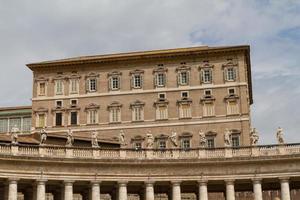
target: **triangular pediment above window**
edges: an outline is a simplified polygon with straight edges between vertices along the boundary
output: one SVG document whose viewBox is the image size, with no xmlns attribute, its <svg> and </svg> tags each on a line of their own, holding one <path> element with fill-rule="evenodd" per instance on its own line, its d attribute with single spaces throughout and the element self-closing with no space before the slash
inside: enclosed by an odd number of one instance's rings
<svg viewBox="0 0 300 200">
<path fill-rule="evenodd" d="M 225 67 L 233 67 L 238 66 L 238 65 L 237 61 L 236 61 L 231 58 L 227 59 L 227 62 L 222 65 L 223 69 Z"/>
<path fill-rule="evenodd" d="M 143 74 L 144 72 L 144 70 L 137 69 L 135 70 L 130 71 L 130 75 L 135 74 Z"/>
<path fill-rule="evenodd" d="M 209 63 L 209 61 L 205 60 L 207 61 L 203 61 L 203 64 L 198 67 L 198 70 L 200 70 L 204 68 L 213 68 L 214 66 L 214 65 Z"/>
<path fill-rule="evenodd" d="M 94 103 L 93 103 L 89 104 L 89 105 L 85 107 L 85 110 L 92 109 L 99 109 L 100 107 L 100 106 Z"/>
</svg>

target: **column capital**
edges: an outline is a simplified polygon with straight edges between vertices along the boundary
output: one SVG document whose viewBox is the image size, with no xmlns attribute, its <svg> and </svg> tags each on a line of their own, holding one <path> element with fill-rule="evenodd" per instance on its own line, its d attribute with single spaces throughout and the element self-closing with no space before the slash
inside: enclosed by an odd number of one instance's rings
<svg viewBox="0 0 300 200">
<path fill-rule="evenodd" d="M 100 185 L 101 183 L 101 181 L 99 180 L 94 180 L 89 182 L 91 183 L 89 184 L 94 185 Z"/>
<path fill-rule="evenodd" d="M 278 178 L 282 184 L 284 182 L 289 182 L 290 177 L 280 177 Z"/>
<path fill-rule="evenodd" d="M 44 184 L 49 180 L 45 179 L 37 179 L 35 182 L 38 184 Z"/>
<path fill-rule="evenodd" d="M 172 180 L 171 183 L 173 186 L 180 186 L 181 182 L 180 180 Z"/>
<path fill-rule="evenodd" d="M 233 179 L 227 179 L 225 180 L 224 180 L 227 186 L 228 185 L 234 185 L 235 180 Z"/>
<path fill-rule="evenodd" d="M 19 178 L 11 177 L 9 179 L 8 177 L 8 182 L 11 183 L 17 183 L 20 179 Z"/>
<path fill-rule="evenodd" d="M 198 181 L 197 181 L 200 186 L 202 186 L 207 185 L 208 181 L 209 180 L 200 180 Z"/>
<path fill-rule="evenodd" d="M 68 186 L 73 185 L 73 183 L 76 181 L 72 180 L 65 180 L 63 181 L 64 185 Z"/>
<path fill-rule="evenodd" d="M 128 182 L 129 181 L 118 181 L 119 188 L 121 186 L 127 186 Z"/>
<path fill-rule="evenodd" d="M 144 182 L 146 186 L 153 186 L 155 183 L 155 181 L 146 181 Z"/>
<path fill-rule="evenodd" d="M 258 177 L 254 178 L 253 177 L 252 182 L 255 184 L 261 184 L 262 180 L 262 178 L 256 178 Z"/>
</svg>

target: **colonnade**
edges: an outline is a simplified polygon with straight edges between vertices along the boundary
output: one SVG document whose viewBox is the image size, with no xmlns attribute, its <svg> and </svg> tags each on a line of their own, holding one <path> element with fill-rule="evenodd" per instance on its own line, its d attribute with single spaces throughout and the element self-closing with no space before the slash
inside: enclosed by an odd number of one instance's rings
<svg viewBox="0 0 300 200">
<path fill-rule="evenodd" d="M 41 179 L 43 180 L 36 180 L 34 189 L 36 194 L 32 198 L 35 200 L 46 200 L 46 192 L 47 180 Z M 18 188 L 18 179 L 8 179 L 8 190 L 4 200 L 17 200 Z M 59 197 L 58 199 L 69 200 L 73 200 L 73 187 L 74 181 L 66 180 L 68 181 L 63 181 L 63 186 L 62 197 L 64 198 Z M 289 178 L 280 178 L 281 200 L 290 200 L 290 193 Z M 100 200 L 101 182 L 99 181 L 90 181 L 90 200 Z M 127 188 L 128 182 L 124 181 L 120 181 L 117 185 L 118 189 L 116 199 L 119 200 L 127 200 L 128 195 Z M 254 200 L 262 200 L 262 179 L 256 179 L 258 178 L 252 180 Z M 198 190 L 199 192 L 198 196 L 199 200 L 208 200 L 208 181 L 202 180 L 198 182 Z M 225 180 L 226 196 L 226 200 L 235 200 L 235 180 Z M 171 190 L 172 188 L 171 197 L 172 200 L 181 200 L 181 181 L 171 181 Z M 154 200 L 155 194 L 154 188 L 155 182 L 153 181 L 149 181 L 144 183 L 145 193 L 145 200 Z"/>
</svg>

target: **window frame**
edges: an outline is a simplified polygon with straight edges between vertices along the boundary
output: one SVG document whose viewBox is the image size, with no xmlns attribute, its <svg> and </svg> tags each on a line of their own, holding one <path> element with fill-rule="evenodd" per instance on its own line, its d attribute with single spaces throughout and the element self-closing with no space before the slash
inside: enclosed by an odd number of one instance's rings
<svg viewBox="0 0 300 200">
<path fill-rule="evenodd" d="M 79 94 L 79 78 L 70 78 L 69 81 L 69 85 L 70 83 L 69 88 L 70 94 Z M 75 88 L 77 90 L 72 90 Z"/>
</svg>

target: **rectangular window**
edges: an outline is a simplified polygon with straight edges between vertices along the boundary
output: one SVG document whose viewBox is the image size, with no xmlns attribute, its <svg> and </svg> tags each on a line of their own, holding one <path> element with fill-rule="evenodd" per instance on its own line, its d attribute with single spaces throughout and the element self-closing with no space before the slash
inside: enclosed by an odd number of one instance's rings
<svg viewBox="0 0 300 200">
<path fill-rule="evenodd" d="M 143 108 L 141 107 L 132 107 L 132 120 L 135 121 L 142 121 L 143 119 Z"/>
<path fill-rule="evenodd" d="M 189 93 L 187 91 L 183 91 L 182 93 L 181 91 L 181 98 L 186 99 L 189 97 Z"/>
<path fill-rule="evenodd" d="M 212 81 L 212 70 L 210 69 L 203 69 L 202 72 L 202 82 L 205 83 L 211 83 Z"/>
<path fill-rule="evenodd" d="M 45 117 L 46 119 L 45 114 L 38 114 L 38 127 L 45 127 L 45 122 L 46 120 L 45 121 Z"/>
<path fill-rule="evenodd" d="M 120 84 L 119 77 L 111 77 L 111 88 L 112 90 L 116 90 L 120 89 Z"/>
<path fill-rule="evenodd" d="M 232 143 L 232 147 L 239 147 L 240 145 L 240 138 L 238 134 L 233 135 L 231 137 Z"/>
<path fill-rule="evenodd" d="M 136 88 L 141 88 L 142 86 L 142 76 L 139 74 L 137 74 L 133 76 L 133 87 Z"/>
<path fill-rule="evenodd" d="M 77 100 L 76 99 L 72 99 L 70 103 L 71 103 L 71 107 L 74 108 L 78 107 L 77 106 Z"/>
<path fill-rule="evenodd" d="M 165 85 L 166 81 L 165 80 L 165 74 L 163 73 L 158 73 L 156 76 L 156 82 L 157 80 L 156 85 L 160 87 L 166 86 Z"/>
<path fill-rule="evenodd" d="M 191 118 L 191 108 L 190 104 L 181 104 L 179 107 L 179 117 L 182 118 Z"/>
<path fill-rule="evenodd" d="M 71 112 L 71 125 L 77 125 L 77 112 Z"/>
<path fill-rule="evenodd" d="M 203 116 L 213 116 L 215 115 L 214 106 L 213 102 L 205 102 L 203 105 Z"/>
<path fill-rule="evenodd" d="M 230 115 L 237 114 L 239 113 L 239 109 L 238 104 L 236 101 L 228 101 L 227 104 L 227 114 Z"/>
<path fill-rule="evenodd" d="M 159 105 L 161 106 L 157 106 L 156 111 L 156 118 L 157 120 L 161 120 L 168 119 L 168 109 L 166 105 Z"/>
<path fill-rule="evenodd" d="M 213 137 L 207 137 L 207 148 L 215 148 L 215 138 Z"/>
<path fill-rule="evenodd" d="M 56 120 L 56 124 L 54 125 L 58 126 L 62 126 L 62 113 L 56 113 L 55 116 Z"/>
<path fill-rule="evenodd" d="M 38 94 L 41 96 L 44 96 L 46 93 L 46 83 L 42 82 L 44 83 L 39 83 L 39 90 Z"/>
<path fill-rule="evenodd" d="M 235 93 L 235 89 L 233 88 L 229 88 L 228 91 L 229 96 L 230 95 L 234 95 Z"/>
<path fill-rule="evenodd" d="M 73 94 L 77 94 L 79 90 L 79 80 L 77 79 L 71 79 L 70 82 L 70 93 Z"/>
<path fill-rule="evenodd" d="M 90 124 L 94 124 L 98 123 L 98 116 L 97 118 L 98 113 L 97 110 L 90 110 L 89 113 L 89 122 Z"/>
<path fill-rule="evenodd" d="M 17 126 L 16 127 L 20 130 L 21 130 L 21 118 L 13 118 L 9 119 L 9 130 L 11 131 L 13 127 Z"/>
<path fill-rule="evenodd" d="M 0 119 L 0 133 L 7 133 L 8 131 L 8 119 Z"/>
<path fill-rule="evenodd" d="M 120 108 L 111 108 L 110 113 L 110 122 L 114 123 L 115 122 L 120 122 L 121 120 L 121 112 Z"/>
<path fill-rule="evenodd" d="M 204 90 L 204 95 L 207 96 L 211 96 L 212 95 L 212 91 L 210 90 Z"/>
<path fill-rule="evenodd" d="M 181 141 L 181 147 L 184 149 L 189 149 L 191 147 L 190 140 L 189 138 L 183 138 Z"/>
<path fill-rule="evenodd" d="M 62 108 L 63 104 L 64 103 L 60 100 L 57 100 L 56 103 L 56 108 Z"/>
<path fill-rule="evenodd" d="M 229 81 L 235 81 L 236 77 L 236 72 L 235 68 L 231 67 L 232 68 L 227 68 L 226 71 L 226 80 Z"/>
<path fill-rule="evenodd" d="M 29 132 L 31 129 L 32 122 L 31 117 L 24 117 L 23 120 L 23 131 L 25 132 Z"/>
<path fill-rule="evenodd" d="M 182 71 L 181 73 L 180 71 L 179 77 L 179 81 L 180 85 L 188 85 L 189 79 L 189 75 L 187 71 Z"/>
<path fill-rule="evenodd" d="M 160 100 L 165 100 L 166 98 L 166 94 L 164 93 L 160 93 L 159 92 L 158 97 Z"/>
<path fill-rule="evenodd" d="M 158 148 L 161 149 L 166 149 L 166 141 L 162 139 L 161 139 L 159 140 L 158 141 Z"/>
<path fill-rule="evenodd" d="M 56 95 L 60 95 L 63 94 L 63 81 L 61 80 L 56 80 L 55 83 L 55 93 Z"/>
<path fill-rule="evenodd" d="M 88 85 L 89 92 L 96 92 L 97 88 L 97 80 L 94 78 L 90 79 L 89 78 Z"/>
</svg>

